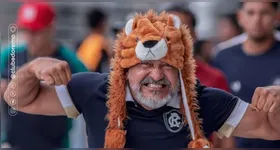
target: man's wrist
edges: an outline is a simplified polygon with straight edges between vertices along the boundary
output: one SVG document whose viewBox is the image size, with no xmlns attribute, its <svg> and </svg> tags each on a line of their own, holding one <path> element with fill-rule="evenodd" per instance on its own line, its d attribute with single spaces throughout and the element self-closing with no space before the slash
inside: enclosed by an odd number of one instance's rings
<svg viewBox="0 0 280 150">
<path fill-rule="evenodd" d="M 278 111 L 272 114 L 269 113 L 268 116 L 269 114 L 269 118 L 270 122 L 269 120 L 271 127 L 273 127 L 274 131 L 278 133 L 279 135 L 279 139 L 280 137 L 280 125 L 279 127 L 280 121 L 280 110 L 278 110 Z"/>
<path fill-rule="evenodd" d="M 12 80 L 16 79 L 19 82 L 24 81 L 22 80 L 27 81 L 32 80 L 34 83 L 35 79 L 36 81 L 38 80 L 39 82 L 39 80 L 36 76 L 34 70 L 33 72 L 33 67 L 32 65 L 28 63 L 28 64 L 23 65 L 16 73 L 14 79 L 12 76 Z"/>
<path fill-rule="evenodd" d="M 34 61 L 31 62 L 27 64 L 26 65 L 25 67 L 27 68 L 25 68 L 28 74 L 36 76 L 34 70 Z"/>
</svg>

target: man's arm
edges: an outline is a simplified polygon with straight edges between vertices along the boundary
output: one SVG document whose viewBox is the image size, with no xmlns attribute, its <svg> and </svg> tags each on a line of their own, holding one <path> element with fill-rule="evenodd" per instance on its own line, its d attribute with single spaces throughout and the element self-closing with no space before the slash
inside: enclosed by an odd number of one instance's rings
<svg viewBox="0 0 280 150">
<path fill-rule="evenodd" d="M 6 64 L 8 64 L 8 62 L 3 62 L 5 61 L 1 60 L 1 82 L 0 80 L 1 84 L 0 82 L 1 86 L 1 98 L 3 98 L 4 94 L 5 90 L 6 91 L 8 85 L 9 79 L 8 81 L 9 75 L 8 69 Z"/>
<path fill-rule="evenodd" d="M 59 100 L 54 87 L 49 85 L 56 85 L 67 84 L 71 77 L 71 73 L 69 68 L 65 62 L 53 59 L 45 58 L 43 59 L 37 59 L 19 69 L 16 74 L 15 78 L 11 80 L 6 91 L 4 95 L 5 101 L 9 104 L 10 97 L 10 93 L 14 90 L 14 83 L 17 87 L 16 94 L 16 104 L 15 109 L 27 113 L 45 115 L 65 115 L 65 112 Z M 45 82 L 40 82 L 40 80 Z"/>
<path fill-rule="evenodd" d="M 5 96 L 4 95 L 5 90 L 6 91 L 8 85 L 8 81 L 5 79 L 1 79 L 0 83 L 1 81 L 0 85 L 1 83 L 1 97 Z"/>
<path fill-rule="evenodd" d="M 257 88 L 255 91 L 254 95 L 252 99 L 252 103 L 247 109 L 242 119 L 236 128 L 233 133 L 233 136 L 235 136 L 247 138 L 259 138 L 267 140 L 280 140 L 280 87 L 278 86 L 269 86 L 271 87 Z"/>
<path fill-rule="evenodd" d="M 8 84 L 8 76 L 9 78 L 8 70 L 8 66 L 9 62 L 8 59 L 9 49 L 7 49 L 9 48 L 5 49 L 1 51 L 0 52 L 0 63 L 1 79 L 0 83 L 1 85 L 1 98 L 3 98 L 4 94 L 5 90 L 6 91 Z"/>
<path fill-rule="evenodd" d="M 268 117 L 268 114 L 264 112 L 258 112 L 251 106 L 249 106 L 244 115 L 244 116 L 236 128 L 233 133 L 233 136 L 236 136 L 246 138 L 259 138 L 267 140 L 280 140 L 280 136 L 279 132 L 277 132 L 270 126 L 271 122 L 270 124 Z"/>
</svg>

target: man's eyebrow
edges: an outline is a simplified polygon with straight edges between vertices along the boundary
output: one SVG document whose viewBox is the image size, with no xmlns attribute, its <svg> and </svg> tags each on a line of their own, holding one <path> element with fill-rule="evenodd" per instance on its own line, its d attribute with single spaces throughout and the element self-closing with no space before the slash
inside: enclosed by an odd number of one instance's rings
<svg viewBox="0 0 280 150">
<path fill-rule="evenodd" d="M 164 62 L 162 63 L 160 64 L 162 65 L 171 65 L 169 64 Z"/>
<path fill-rule="evenodd" d="M 148 60 L 143 60 L 145 61 L 141 61 L 141 63 L 152 63 L 152 61 Z"/>
</svg>

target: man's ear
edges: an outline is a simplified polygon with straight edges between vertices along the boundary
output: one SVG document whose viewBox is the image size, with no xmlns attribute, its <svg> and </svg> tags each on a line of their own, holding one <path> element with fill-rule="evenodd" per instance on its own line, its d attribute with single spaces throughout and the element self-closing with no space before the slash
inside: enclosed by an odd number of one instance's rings
<svg viewBox="0 0 280 150">
<path fill-rule="evenodd" d="M 124 69 L 124 73 L 127 80 L 128 79 L 129 71 L 129 69 Z"/>
<path fill-rule="evenodd" d="M 46 27 L 49 29 L 49 33 L 50 32 L 52 37 L 54 37 L 56 33 L 56 30 L 55 21 L 53 21 Z"/>
<path fill-rule="evenodd" d="M 238 9 L 236 13 L 236 18 L 238 22 L 239 26 L 243 28 L 243 22 L 242 24 L 243 20 L 242 13 L 245 13 L 241 11 L 243 10 L 239 9 Z"/>
</svg>

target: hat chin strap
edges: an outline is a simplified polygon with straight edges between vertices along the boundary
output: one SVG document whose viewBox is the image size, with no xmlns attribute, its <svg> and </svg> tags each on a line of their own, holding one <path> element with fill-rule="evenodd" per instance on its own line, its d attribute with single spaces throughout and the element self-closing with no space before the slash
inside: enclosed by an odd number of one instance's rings
<svg viewBox="0 0 280 150">
<path fill-rule="evenodd" d="M 190 113 L 191 114 L 188 104 L 188 102 L 187 97 L 185 92 L 185 90 L 186 92 L 185 87 L 182 76 L 182 72 L 183 71 L 179 70 L 179 74 L 180 78 L 181 88 L 183 103 L 184 106 L 187 119 L 190 130 L 191 131 L 192 139 L 195 140 L 195 136 L 193 124 L 191 117 Z"/>
<path fill-rule="evenodd" d="M 185 110 L 186 116 L 190 130 L 192 136 L 192 140 L 197 140 L 195 136 L 195 133 L 192 119 L 191 117 L 191 113 L 188 105 L 188 101 L 185 90 L 185 86 L 183 81 L 182 72 L 180 69 L 179 72 L 181 87 L 182 95 L 183 103 Z M 207 145 L 206 145 L 202 148 L 211 148 Z"/>
</svg>

